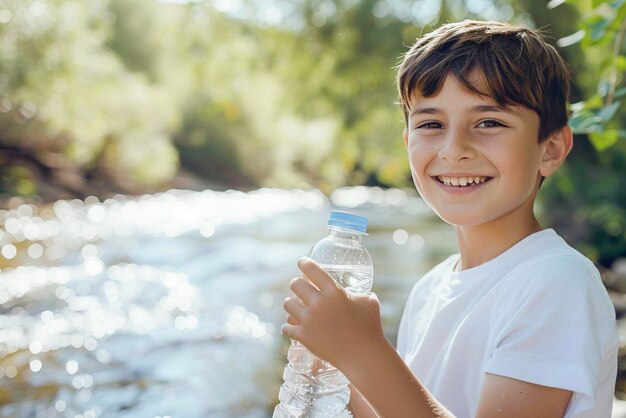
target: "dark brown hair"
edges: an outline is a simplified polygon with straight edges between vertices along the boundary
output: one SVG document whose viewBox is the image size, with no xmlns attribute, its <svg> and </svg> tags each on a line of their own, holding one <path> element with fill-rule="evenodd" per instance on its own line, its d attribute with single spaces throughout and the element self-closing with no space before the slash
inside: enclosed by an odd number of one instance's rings
<svg viewBox="0 0 626 418">
<path fill-rule="evenodd" d="M 553 47 L 549 44 L 535 31 L 505 23 L 489 21 L 485 22 L 465 20 L 461 22 L 446 24 L 419 38 L 406 54 L 398 68 L 397 79 L 400 101 L 404 111 L 406 122 L 412 96 L 417 92 L 425 97 L 436 95 L 440 90 L 447 75 L 451 74 L 467 89 L 478 94 L 491 96 L 499 105 L 521 105 L 536 112 L 540 119 L 538 139 L 540 143 L 567 124 L 568 116 L 566 104 L 569 97 L 570 73 L 564 61 Z M 479 70 L 486 92 L 481 90 L 467 78 L 474 70 Z"/>
</svg>

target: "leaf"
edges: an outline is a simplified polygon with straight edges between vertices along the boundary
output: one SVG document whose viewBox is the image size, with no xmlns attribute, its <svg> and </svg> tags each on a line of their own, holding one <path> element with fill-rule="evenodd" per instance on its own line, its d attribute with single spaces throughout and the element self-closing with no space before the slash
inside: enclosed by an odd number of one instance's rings
<svg viewBox="0 0 626 418">
<path fill-rule="evenodd" d="M 557 45 L 560 47 L 566 47 L 574 44 L 581 41 L 585 36 L 585 31 L 581 29 L 576 32 L 565 37 L 561 38 L 557 40 Z"/>
<path fill-rule="evenodd" d="M 611 3 L 610 4 L 611 7 L 615 9 L 617 9 L 619 8 L 626 3 L 626 0 L 616 0 Z"/>
<path fill-rule="evenodd" d="M 570 105 L 570 110 L 575 113 L 580 113 L 584 108 L 585 110 L 586 105 L 585 101 L 578 101 L 580 102 L 572 103 Z"/>
<path fill-rule="evenodd" d="M 626 95 L 626 87 L 622 87 L 622 88 L 616 90 L 614 98 L 619 98 L 625 95 Z"/>
<path fill-rule="evenodd" d="M 569 120 L 568 123 L 571 128 L 575 134 L 588 133 L 592 132 L 597 131 L 602 127 L 601 123 L 602 121 L 597 115 L 589 111 L 584 111 L 584 112 L 577 114 L 572 115 Z"/>
<path fill-rule="evenodd" d="M 597 116 L 605 122 L 609 121 L 613 116 L 618 109 L 619 109 L 620 103 L 621 102 L 617 101 L 608 106 L 603 107 L 597 114 Z"/>
<path fill-rule="evenodd" d="M 610 82 L 607 80 L 601 80 L 598 84 L 597 92 L 601 97 L 605 97 L 608 93 L 610 89 Z"/>
<path fill-rule="evenodd" d="M 606 19 L 600 17 L 598 21 L 595 22 L 590 25 L 590 36 L 593 41 L 598 41 L 602 39 L 606 34 L 605 29 L 609 26 L 610 22 Z"/>
<path fill-rule="evenodd" d="M 566 0 L 550 0 L 547 5 L 548 10 L 549 9 L 553 9 L 566 2 Z"/>
<path fill-rule="evenodd" d="M 590 141 L 596 150 L 599 152 L 603 151 L 615 145 L 620 138 L 620 131 L 616 130 L 605 130 L 605 131 L 589 133 L 589 137 Z"/>
</svg>

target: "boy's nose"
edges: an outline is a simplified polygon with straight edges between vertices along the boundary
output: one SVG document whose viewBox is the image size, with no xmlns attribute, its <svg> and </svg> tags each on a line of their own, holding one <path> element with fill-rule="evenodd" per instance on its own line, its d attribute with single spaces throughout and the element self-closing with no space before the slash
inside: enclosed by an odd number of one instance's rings
<svg viewBox="0 0 626 418">
<path fill-rule="evenodd" d="M 450 162 L 457 162 L 463 159 L 473 159 L 476 155 L 471 143 L 469 133 L 457 131 L 450 131 L 442 143 L 438 153 L 439 157 Z"/>
</svg>

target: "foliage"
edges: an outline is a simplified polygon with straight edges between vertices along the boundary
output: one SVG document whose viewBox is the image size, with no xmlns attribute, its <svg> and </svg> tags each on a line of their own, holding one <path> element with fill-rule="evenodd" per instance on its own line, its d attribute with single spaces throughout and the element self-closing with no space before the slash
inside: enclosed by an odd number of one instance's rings
<svg viewBox="0 0 626 418">
<path fill-rule="evenodd" d="M 5 152 L 0 168 L 3 179 L 18 166 L 31 166 L 30 179 L 20 179 L 32 183 L 29 190 L 34 191 L 34 184 L 54 180 L 74 194 L 83 195 L 89 192 L 88 186 L 80 182 L 63 182 L 56 163 L 49 160 L 55 155 L 67 172 L 85 177 L 95 177 L 109 171 L 108 178 L 117 178 L 121 182 L 131 180 L 146 184 L 158 183 L 172 176 L 176 167 L 176 155 L 167 134 L 175 119 L 174 109 L 168 105 L 166 93 L 162 86 L 151 84 L 144 74 L 128 70 L 114 53 L 105 46 L 115 15 L 108 11 L 106 2 L 85 2 L 78 0 L 57 0 L 45 2 L 34 0 L 3 0 L 0 4 L 4 21 L 0 25 L 0 121 L 1 131 L 0 144 Z M 5 181 L 3 185 L 4 192 L 13 192 Z"/>
<path fill-rule="evenodd" d="M 582 101 L 572 104 L 571 109 L 573 113 L 570 119 L 570 125 L 576 134 L 588 134 L 592 144 L 600 152 L 615 145 L 620 138 L 626 139 L 626 126 L 619 123 L 624 120 L 625 112 L 619 112 L 622 98 L 626 95 L 626 84 L 624 84 L 624 73 L 626 73 L 626 54 L 624 46 L 624 36 L 626 32 L 626 0 L 591 2 L 578 0 L 572 2 L 582 15 L 579 25 L 580 29 L 573 34 L 560 40 L 560 45 L 567 46 L 572 43 L 581 42 L 583 51 L 587 57 L 586 64 L 588 73 L 592 75 L 597 84 L 597 89 L 591 96 Z"/>
<path fill-rule="evenodd" d="M 626 92 L 624 76 L 626 59 L 624 40 L 626 28 L 626 1 L 620 0 L 610 2 L 569 0 L 563 4 L 552 2 L 552 6 L 559 6 L 551 14 L 575 11 L 578 15 L 570 21 L 569 33 L 557 42 L 569 63 L 574 63 L 575 96 L 571 108 L 572 113 L 569 123 L 576 135 L 574 149 L 565 167 L 546 183 L 542 192 L 542 204 L 546 221 L 560 231 L 584 253 L 599 264 L 609 267 L 618 259 L 626 254 L 626 122 L 626 106 L 621 105 Z"/>
</svg>

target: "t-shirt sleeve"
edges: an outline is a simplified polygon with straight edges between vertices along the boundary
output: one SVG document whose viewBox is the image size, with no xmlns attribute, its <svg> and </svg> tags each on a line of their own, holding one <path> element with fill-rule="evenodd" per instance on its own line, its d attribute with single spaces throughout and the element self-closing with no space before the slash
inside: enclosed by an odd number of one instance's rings
<svg viewBox="0 0 626 418">
<path fill-rule="evenodd" d="M 499 334 L 496 339 L 496 345 L 486 362 L 485 371 L 494 374 L 513 378 L 536 384 L 570 390 L 593 401 L 603 358 L 609 345 L 614 343 L 615 323 L 614 312 L 595 268 L 576 257 L 565 256 L 540 263 L 529 269 L 515 295 L 509 295 L 509 305 L 504 314 L 494 320 L 499 322 Z"/>
</svg>

